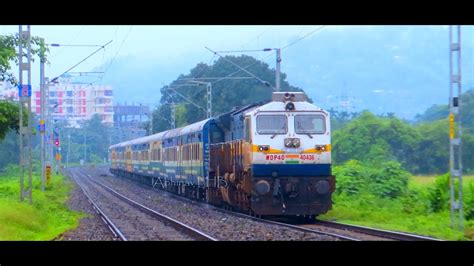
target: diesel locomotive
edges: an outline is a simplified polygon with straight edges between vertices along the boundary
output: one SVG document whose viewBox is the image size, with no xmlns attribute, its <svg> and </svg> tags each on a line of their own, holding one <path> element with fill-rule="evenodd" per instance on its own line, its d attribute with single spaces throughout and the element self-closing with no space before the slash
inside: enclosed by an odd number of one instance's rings
<svg viewBox="0 0 474 266">
<path fill-rule="evenodd" d="M 331 172 L 331 134 L 329 113 L 309 102 L 305 94 L 301 92 L 274 92 L 270 102 L 237 107 L 226 113 L 183 127 L 112 145 L 109 149 L 111 173 L 180 195 L 214 205 L 262 216 L 297 216 L 313 218 L 332 209 L 332 194 L 335 189 L 335 178 Z"/>
</svg>

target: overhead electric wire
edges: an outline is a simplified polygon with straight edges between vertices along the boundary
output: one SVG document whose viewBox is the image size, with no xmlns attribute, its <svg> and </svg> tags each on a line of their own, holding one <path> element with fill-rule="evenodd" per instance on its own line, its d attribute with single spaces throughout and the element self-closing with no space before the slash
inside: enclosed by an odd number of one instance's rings
<svg viewBox="0 0 474 266">
<path fill-rule="evenodd" d="M 263 84 L 272 88 L 275 89 L 268 81 L 265 81 L 261 79 L 252 73 L 243 68 L 237 64 L 226 58 L 222 56 L 216 52 L 212 50 L 207 47 L 204 47 L 208 50 L 212 52 L 228 62 L 232 64 L 248 74 L 252 76 Z"/>
<path fill-rule="evenodd" d="M 115 60 L 122 48 L 124 43 L 125 42 L 129 35 L 132 30 L 132 26 L 130 26 L 129 30 L 124 38 L 123 38 L 119 48 L 114 56 L 110 62 L 110 63 L 104 71 L 104 75 L 102 75 L 101 80 L 106 75 L 108 70 Z"/>
<path fill-rule="evenodd" d="M 281 48 L 281 50 L 285 49 L 293 45 L 306 38 L 320 30 L 324 28 L 325 27 L 327 26 L 324 25 L 310 32 L 304 36 L 293 42 Z"/>
<path fill-rule="evenodd" d="M 70 68 L 64 72 L 60 75 L 52 79 L 51 82 L 54 82 L 55 80 L 68 72 L 73 69 L 80 64 L 95 54 L 102 49 L 106 48 L 104 47 L 106 46 L 112 42 L 112 40 L 110 41 L 104 45 L 103 45 L 98 49 L 88 56 Z"/>
<path fill-rule="evenodd" d="M 78 33 L 74 35 L 74 37 L 70 39 L 67 43 L 71 44 L 72 43 L 79 37 L 83 30 L 84 30 L 85 26 L 82 26 Z M 64 51 L 64 48 L 61 47 L 59 51 L 58 51 L 53 55 L 51 55 L 50 60 L 54 58 L 60 54 L 61 54 L 62 51 Z"/>
<path fill-rule="evenodd" d="M 243 47 L 250 43 L 259 38 L 266 32 L 272 28 L 272 26 L 270 26 L 254 38 L 251 40 L 240 46 Z"/>
</svg>

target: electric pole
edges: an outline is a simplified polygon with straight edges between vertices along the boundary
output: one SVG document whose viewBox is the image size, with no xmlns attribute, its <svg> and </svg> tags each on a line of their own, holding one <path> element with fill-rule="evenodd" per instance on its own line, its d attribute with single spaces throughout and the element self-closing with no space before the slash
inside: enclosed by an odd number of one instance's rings
<svg viewBox="0 0 474 266">
<path fill-rule="evenodd" d="M 450 205 L 451 227 L 454 227 L 455 221 L 455 212 L 458 211 L 459 218 L 459 229 L 463 231 L 463 208 L 462 185 L 462 148 L 461 141 L 462 131 L 460 122 L 461 90 L 461 28 L 458 24 L 454 34 L 453 30 L 453 26 L 449 26 L 450 56 L 450 74 L 449 78 L 450 82 L 449 117 L 450 130 L 449 134 L 450 140 L 450 157 L 449 161 L 450 169 Z M 459 185 L 457 199 L 455 193 L 455 181 L 457 179 Z M 455 121 L 457 121 L 457 135 L 456 132 Z M 457 84 L 457 91 L 453 88 Z"/>
<path fill-rule="evenodd" d="M 275 84 L 276 88 L 276 92 L 279 92 L 280 90 L 280 73 L 281 55 L 281 49 L 279 48 L 275 48 L 276 52 L 276 80 Z"/>
<path fill-rule="evenodd" d="M 32 169 L 31 146 L 31 140 L 32 130 L 31 125 L 32 123 L 31 101 L 31 36 L 30 25 L 27 25 L 26 31 L 24 31 L 22 25 L 19 25 L 19 92 L 20 106 L 19 110 L 20 146 L 20 201 L 23 201 L 25 197 L 29 197 L 29 203 L 32 204 Z M 24 189 L 24 174 L 26 167 L 28 170 L 28 188 Z M 23 41 L 26 40 L 26 46 L 27 52 L 26 63 L 24 60 Z M 28 120 L 23 122 L 23 114 L 24 108 L 28 113 Z M 24 85 L 23 72 L 27 71 L 27 81 Z"/>
<path fill-rule="evenodd" d="M 40 55 L 40 98 L 41 96 L 40 103 L 41 107 L 40 124 L 41 149 L 40 154 L 41 152 L 41 190 L 44 191 L 45 189 L 45 173 L 46 169 L 45 160 L 46 149 L 45 144 L 45 113 L 46 105 L 45 96 L 44 67 L 44 55 Z M 44 43 L 44 39 L 42 39 L 42 43 Z"/>
<path fill-rule="evenodd" d="M 206 110 L 207 118 L 210 118 L 212 115 L 212 84 L 211 82 L 193 81 L 189 81 L 190 83 L 201 84 L 206 85 L 207 91 L 206 89 L 207 97 L 207 108 Z"/>
<path fill-rule="evenodd" d="M 176 105 L 173 104 L 171 107 L 171 113 L 172 125 L 172 129 L 175 129 L 176 127 L 176 110 L 175 112 Z"/>
<path fill-rule="evenodd" d="M 84 134 L 83 133 L 84 144 L 83 142 L 84 148 L 84 166 L 86 163 L 86 137 L 85 126 L 83 126 Z"/>
<path fill-rule="evenodd" d="M 69 157 L 70 147 L 70 134 L 68 131 L 68 148 L 67 153 L 66 164 L 66 168 L 68 168 Z"/>
<path fill-rule="evenodd" d="M 210 118 L 212 115 L 212 84 L 213 83 L 209 82 L 205 85 L 207 85 L 207 118 Z"/>
</svg>

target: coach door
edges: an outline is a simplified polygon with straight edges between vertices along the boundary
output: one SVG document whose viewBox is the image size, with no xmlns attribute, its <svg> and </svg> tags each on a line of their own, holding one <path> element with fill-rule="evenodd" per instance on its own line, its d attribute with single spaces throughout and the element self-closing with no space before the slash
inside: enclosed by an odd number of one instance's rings
<svg viewBox="0 0 474 266">
<path fill-rule="evenodd" d="M 126 148 L 125 155 L 125 159 L 126 169 L 128 172 L 132 172 L 133 170 L 131 154 L 131 146 L 127 146 Z"/>
</svg>

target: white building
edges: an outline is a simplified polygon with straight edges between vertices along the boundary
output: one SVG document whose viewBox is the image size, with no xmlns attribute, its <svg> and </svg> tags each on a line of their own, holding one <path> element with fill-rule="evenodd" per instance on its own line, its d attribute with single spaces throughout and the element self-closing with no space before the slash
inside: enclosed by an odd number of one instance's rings
<svg viewBox="0 0 474 266">
<path fill-rule="evenodd" d="M 91 119 L 93 115 L 98 114 L 104 123 L 113 126 L 113 88 L 109 85 L 95 85 L 74 83 L 67 79 L 60 79 L 60 83 L 54 84 L 50 84 L 49 89 L 49 101 L 51 116 L 55 119 L 64 119 L 68 121 L 71 126 L 78 127 L 82 121 Z M 39 89 L 33 88 L 32 97 L 32 110 L 39 115 L 41 110 L 41 97 Z"/>
</svg>

